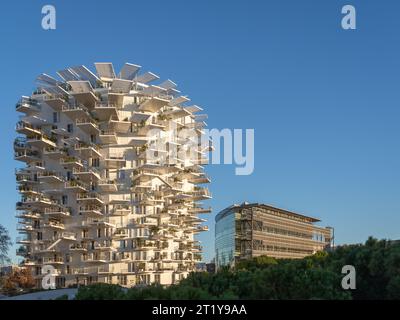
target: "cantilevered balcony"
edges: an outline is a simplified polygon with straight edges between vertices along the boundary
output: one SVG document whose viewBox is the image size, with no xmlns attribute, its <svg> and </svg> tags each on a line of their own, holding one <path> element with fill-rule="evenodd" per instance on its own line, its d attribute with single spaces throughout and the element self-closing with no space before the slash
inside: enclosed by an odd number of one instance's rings
<svg viewBox="0 0 400 320">
<path fill-rule="evenodd" d="M 18 219 L 33 220 L 39 220 L 42 216 L 41 214 L 36 212 L 30 211 L 29 210 L 27 211 L 16 213 L 15 217 Z"/>
<path fill-rule="evenodd" d="M 17 188 L 18 191 L 25 196 L 30 197 L 34 197 L 41 196 L 42 194 L 39 190 L 28 184 L 24 185 L 18 185 Z"/>
<path fill-rule="evenodd" d="M 28 150 L 16 151 L 15 151 L 14 155 L 14 159 L 20 161 L 27 163 L 29 163 L 40 160 L 40 155 L 38 151 Z"/>
<path fill-rule="evenodd" d="M 126 163 L 126 161 L 123 155 L 109 155 L 104 158 L 104 167 L 108 169 L 119 169 L 125 167 Z"/>
<path fill-rule="evenodd" d="M 30 255 L 30 251 L 24 246 L 22 246 L 16 249 L 16 255 L 19 256 L 25 257 L 26 256 Z"/>
<path fill-rule="evenodd" d="M 80 206 L 79 209 L 79 215 L 81 215 L 89 217 L 99 217 L 103 216 L 102 209 L 102 207 L 100 206 L 91 205 L 88 205 L 84 206 Z"/>
<path fill-rule="evenodd" d="M 28 172 L 24 171 L 20 169 L 21 170 L 17 170 L 15 174 L 16 174 L 16 180 L 18 184 L 27 184 L 34 185 L 39 183 L 39 180 L 38 182 L 37 177 Z"/>
<path fill-rule="evenodd" d="M 90 246 L 90 249 L 95 251 L 104 252 L 112 251 L 116 251 L 117 249 L 113 247 L 112 242 L 113 241 L 106 241 L 99 243 L 100 242 L 95 242 L 93 246 Z"/>
<path fill-rule="evenodd" d="M 77 102 L 86 106 L 90 109 L 94 109 L 96 102 L 97 104 L 99 100 L 98 98 L 94 92 L 92 87 L 89 81 L 71 81 L 67 82 L 71 85 L 72 89 L 73 90 L 69 93 L 73 95 Z"/>
<path fill-rule="evenodd" d="M 193 174 L 189 179 L 188 177 L 188 182 L 195 184 L 201 184 L 210 183 L 211 181 L 209 177 L 207 175 L 203 174 Z"/>
<path fill-rule="evenodd" d="M 65 189 L 68 190 L 75 192 L 84 192 L 89 191 L 90 187 L 89 185 L 81 181 L 77 180 L 73 180 L 65 182 Z"/>
<path fill-rule="evenodd" d="M 53 147 L 54 149 L 57 145 L 56 144 L 56 139 L 54 138 L 47 137 L 46 135 L 42 134 L 40 135 L 36 135 L 28 136 L 26 141 L 27 145 L 41 149 L 46 148 Z"/>
<path fill-rule="evenodd" d="M 73 175 L 77 177 L 81 180 L 87 182 L 89 182 L 95 180 L 100 180 L 101 178 L 99 171 L 95 168 L 84 167 L 82 168 L 74 168 L 73 171 Z"/>
<path fill-rule="evenodd" d="M 45 148 L 43 152 L 43 155 L 47 156 L 49 158 L 54 159 L 56 160 L 61 158 L 62 157 L 67 155 L 66 150 L 60 148 L 54 147 L 47 147 L 49 148 Z"/>
<path fill-rule="evenodd" d="M 208 226 L 195 226 L 197 227 L 192 227 L 194 228 L 193 232 L 196 233 L 207 231 L 209 230 Z"/>
<path fill-rule="evenodd" d="M 16 111 L 24 113 L 28 115 L 30 115 L 38 113 L 41 111 L 41 107 L 37 100 L 29 98 L 24 96 L 25 97 L 22 97 L 16 105 Z"/>
<path fill-rule="evenodd" d="M 62 107 L 62 112 L 71 119 L 74 120 L 80 119 L 83 118 L 90 117 L 90 115 L 84 106 L 79 105 L 77 106 L 72 106 L 66 105 Z"/>
<path fill-rule="evenodd" d="M 196 188 L 195 186 L 194 192 L 193 190 L 190 194 L 190 197 L 194 199 L 192 200 L 200 200 L 209 199 L 211 198 L 211 194 L 207 188 Z"/>
<path fill-rule="evenodd" d="M 44 210 L 44 214 L 49 217 L 60 218 L 69 218 L 71 214 L 70 209 L 60 206 L 52 206 L 54 207 L 46 208 Z"/>
<path fill-rule="evenodd" d="M 82 256 L 82 261 L 86 263 L 92 264 L 103 263 L 107 263 L 110 259 L 110 257 L 108 253 L 99 252 L 95 252 L 93 253 L 92 253 L 85 255 Z"/>
<path fill-rule="evenodd" d="M 81 155 L 86 158 L 93 157 L 102 157 L 99 147 L 95 144 L 91 143 L 87 143 L 82 142 L 75 144 L 75 146 L 74 147 L 76 151 L 80 152 Z"/>
<path fill-rule="evenodd" d="M 113 234 L 113 238 L 120 239 L 127 238 L 129 235 L 128 231 L 126 227 L 117 227 L 114 232 Z"/>
<path fill-rule="evenodd" d="M 20 202 L 17 203 L 17 209 L 23 209 L 27 207 L 41 207 L 50 206 L 58 203 L 58 202 L 47 197 L 43 196 L 23 196 Z"/>
<path fill-rule="evenodd" d="M 78 240 L 76 238 L 76 234 L 72 232 L 67 232 L 66 231 L 62 232 L 59 236 L 59 240 L 60 239 L 67 241 L 74 241 Z"/>
<path fill-rule="evenodd" d="M 30 224 L 18 223 L 16 228 L 19 233 L 28 233 L 33 232 L 38 230 L 31 225 Z"/>
<path fill-rule="evenodd" d="M 114 131 L 112 130 L 102 130 L 100 134 L 99 135 L 100 142 L 103 144 L 117 144 L 117 137 Z"/>
<path fill-rule="evenodd" d="M 44 257 L 43 260 L 43 264 L 58 265 L 63 265 L 64 263 L 64 261 L 62 257 L 54 256 L 50 257 Z"/>
<path fill-rule="evenodd" d="M 112 117 L 110 120 L 108 125 L 110 129 L 116 131 L 114 132 L 123 133 L 128 133 L 130 129 L 132 124 L 126 116 L 126 118 Z"/>
<path fill-rule="evenodd" d="M 91 193 L 78 193 L 77 196 L 77 200 L 79 203 L 86 204 L 91 204 L 99 206 L 104 204 L 104 202 L 99 194 L 94 192 L 89 192 Z"/>
<path fill-rule="evenodd" d="M 149 119 L 151 117 L 152 113 L 140 112 L 134 112 L 131 118 L 131 121 L 138 124 L 143 123 Z"/>
<path fill-rule="evenodd" d="M 37 261 L 29 259 L 25 259 L 19 264 L 22 266 L 27 266 L 25 267 L 32 266 L 36 266 L 41 264 Z"/>
<path fill-rule="evenodd" d="M 17 237 L 16 239 L 16 243 L 19 244 L 30 244 L 32 241 L 31 235 L 27 234 L 29 235 L 21 236 Z"/>
<path fill-rule="evenodd" d="M 54 95 L 45 95 L 44 98 L 44 102 L 54 110 L 60 112 L 58 111 L 62 111 L 63 108 L 68 106 L 68 96 Z"/>
<path fill-rule="evenodd" d="M 76 126 L 86 133 L 89 134 L 98 134 L 100 130 L 95 120 L 88 118 L 82 118 L 76 119 Z"/>
<path fill-rule="evenodd" d="M 100 103 L 96 103 L 93 111 L 97 118 L 101 121 L 109 120 L 112 117 L 117 117 L 118 115 L 118 109 L 116 104 Z"/>
<path fill-rule="evenodd" d="M 56 221 L 49 221 L 45 223 L 44 222 L 43 227 L 52 230 L 65 230 L 65 225 L 63 223 Z"/>
<path fill-rule="evenodd" d="M 69 169 L 78 168 L 82 168 L 83 166 L 83 164 L 81 160 L 75 157 L 69 156 L 68 156 L 60 159 L 60 165 L 64 167 Z"/>
<path fill-rule="evenodd" d="M 87 252 L 87 248 L 84 246 L 80 244 L 76 243 L 71 245 L 70 244 L 69 250 L 75 252 L 81 252 L 79 253 Z"/>
<path fill-rule="evenodd" d="M 115 204 L 113 207 L 113 208 L 110 213 L 110 215 L 117 216 L 124 216 L 130 214 L 131 212 L 132 211 L 130 206 L 129 205 L 119 204 Z"/>
<path fill-rule="evenodd" d="M 151 97 L 151 98 L 145 101 L 139 106 L 139 110 L 144 111 L 152 112 L 156 112 L 160 110 L 161 108 L 169 103 L 169 100 L 157 97 Z"/>
<path fill-rule="evenodd" d="M 64 137 L 68 137 L 72 135 L 72 132 L 71 132 L 64 128 L 55 128 L 50 131 L 54 134 L 64 138 Z"/>
<path fill-rule="evenodd" d="M 51 184 L 61 183 L 65 181 L 65 178 L 59 173 L 52 171 L 44 171 L 38 173 L 37 177 L 40 182 L 43 182 Z"/>
<path fill-rule="evenodd" d="M 118 189 L 116 182 L 116 180 L 100 180 L 97 186 L 99 192 L 107 192 L 105 193 L 112 192 L 116 192 Z"/>
<path fill-rule="evenodd" d="M 31 146 L 26 143 L 26 138 L 18 137 L 14 140 L 14 150 L 17 151 L 32 150 Z"/>
<path fill-rule="evenodd" d="M 41 135 L 42 132 L 41 132 L 40 128 L 37 128 L 27 122 L 19 121 L 16 125 L 16 132 L 22 134 L 24 134 L 28 136 L 37 135 Z"/>
<path fill-rule="evenodd" d="M 212 212 L 211 208 L 194 207 L 189 209 L 188 208 L 188 213 L 195 214 L 211 213 Z"/>
</svg>

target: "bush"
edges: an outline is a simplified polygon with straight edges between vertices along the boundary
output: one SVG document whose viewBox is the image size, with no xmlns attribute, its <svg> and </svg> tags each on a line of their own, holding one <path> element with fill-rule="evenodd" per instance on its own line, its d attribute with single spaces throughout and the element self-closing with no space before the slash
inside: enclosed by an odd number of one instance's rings
<svg viewBox="0 0 400 320">
<path fill-rule="evenodd" d="M 178 284 L 167 287 L 156 285 L 140 288 L 136 287 L 128 289 L 125 293 L 121 287 L 115 285 L 99 284 L 79 288 L 76 298 L 80 300 L 119 299 L 137 300 L 152 299 L 261 299 L 327 299 L 331 300 L 346 299 L 400 299 L 400 243 L 369 238 L 365 245 L 340 246 L 332 252 L 320 252 L 315 255 L 296 260 L 286 259 L 279 259 L 263 256 L 238 263 L 236 268 L 222 268 L 215 274 L 209 274 L 204 272 L 192 273 Z M 344 276 L 341 272 L 343 265 L 352 265 L 356 268 L 357 290 L 342 290 L 341 281 Z"/>
<path fill-rule="evenodd" d="M 125 294 L 122 287 L 117 285 L 113 285 L 101 283 L 91 285 L 84 287 L 80 287 L 75 297 L 76 300 L 121 300 L 125 298 Z"/>
</svg>

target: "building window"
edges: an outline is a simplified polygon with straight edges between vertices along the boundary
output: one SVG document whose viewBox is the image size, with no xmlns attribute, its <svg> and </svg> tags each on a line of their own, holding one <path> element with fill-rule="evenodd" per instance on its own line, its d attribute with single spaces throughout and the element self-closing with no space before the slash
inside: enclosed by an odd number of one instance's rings
<svg viewBox="0 0 400 320">
<path fill-rule="evenodd" d="M 67 127 L 67 131 L 70 133 L 74 132 L 73 131 L 73 124 L 68 124 Z"/>
<path fill-rule="evenodd" d="M 99 167 L 100 164 L 99 159 L 100 158 L 92 158 L 92 167 Z"/>
<path fill-rule="evenodd" d="M 62 204 L 65 205 L 68 203 L 68 196 L 67 195 L 63 195 L 62 198 Z"/>
<path fill-rule="evenodd" d="M 59 116 L 58 112 L 53 112 L 53 123 L 55 123 L 59 122 Z"/>
</svg>

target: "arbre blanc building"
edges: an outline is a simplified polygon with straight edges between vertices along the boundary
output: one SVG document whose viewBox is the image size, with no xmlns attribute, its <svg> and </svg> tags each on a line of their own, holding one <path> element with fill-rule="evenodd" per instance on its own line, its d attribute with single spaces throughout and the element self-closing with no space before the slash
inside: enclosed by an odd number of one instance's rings
<svg viewBox="0 0 400 320">
<path fill-rule="evenodd" d="M 15 107 L 21 115 L 15 129 L 19 135 L 14 144 L 15 159 L 26 164 L 15 171 L 21 199 L 16 205 L 19 232 L 23 235 L 16 240 L 21 246 L 16 252 L 24 258 L 22 265 L 31 269 L 37 281 L 37 286 L 41 287 L 43 266 L 51 266 L 58 287 L 98 282 L 111 283 L 127 286 L 155 283 L 169 285 L 177 282 L 195 269 L 195 265 L 201 258 L 202 247 L 195 238 L 196 233 L 208 230 L 199 214 L 210 213 L 210 208 L 203 207 L 201 201 L 211 198 L 209 191 L 202 185 L 211 181 L 203 171 L 203 165 L 207 164 L 207 154 L 211 147 L 209 141 L 202 141 L 205 114 L 199 114 L 202 109 L 195 105 L 189 105 L 187 97 L 180 94 L 175 83 L 169 80 L 158 83 L 159 77 L 151 72 L 140 73 L 140 66 L 126 63 L 117 75 L 111 63 L 95 63 L 96 74 L 84 66 L 71 67 L 57 72 L 59 80 L 43 73 L 37 78 L 38 88 L 31 96 L 22 97 Z"/>
</svg>

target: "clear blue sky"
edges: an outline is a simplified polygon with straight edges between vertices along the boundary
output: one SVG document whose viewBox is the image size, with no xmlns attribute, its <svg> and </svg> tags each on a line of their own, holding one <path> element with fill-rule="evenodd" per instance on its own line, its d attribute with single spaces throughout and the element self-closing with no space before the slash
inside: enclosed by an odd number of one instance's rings
<svg viewBox="0 0 400 320">
<path fill-rule="evenodd" d="M 199 105 L 209 114 L 209 128 L 255 128 L 255 172 L 250 176 L 234 176 L 234 166 L 208 166 L 208 172 L 213 181 L 211 185 L 213 213 L 209 217 L 210 232 L 200 235 L 206 248 L 205 260 L 212 258 L 214 245 L 214 218 L 216 213 L 230 204 L 245 201 L 264 202 L 320 218 L 323 224 L 335 226 L 337 243 L 363 242 L 370 235 L 380 238 L 400 238 L 400 70 L 399 19 L 400 5 L 398 1 L 341 0 L 197 1 L 15 1 L 3 1 L 0 15 L 2 112 L 0 119 L 2 134 L 0 141 L 1 163 L 0 221 L 16 237 L 14 213 L 15 203 L 18 199 L 13 169 L 19 165 L 13 159 L 12 143 L 15 136 L 14 127 L 17 117 L 14 106 L 20 95 L 32 93 L 35 77 L 42 72 L 52 74 L 67 66 L 84 64 L 91 68 L 94 62 L 112 61 L 118 70 L 125 62 L 137 63 L 163 77 L 172 79 Z M 57 28 L 54 32 L 41 29 L 41 6 L 52 3 L 57 8 Z M 357 8 L 357 31 L 341 30 L 341 7 L 351 3 Z"/>
</svg>

